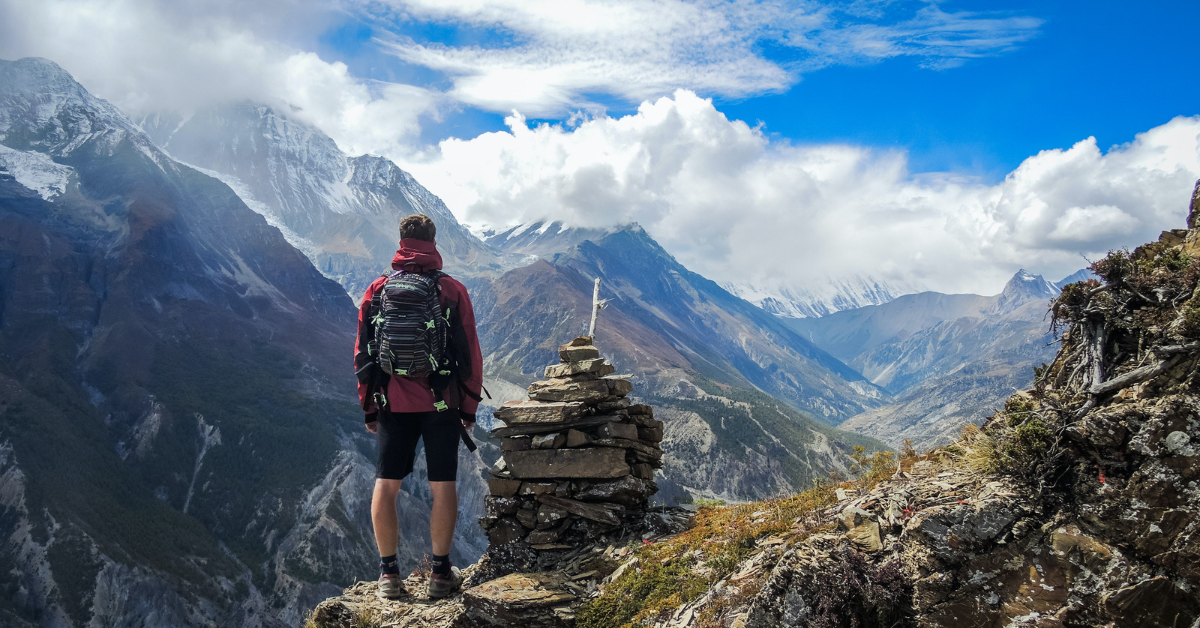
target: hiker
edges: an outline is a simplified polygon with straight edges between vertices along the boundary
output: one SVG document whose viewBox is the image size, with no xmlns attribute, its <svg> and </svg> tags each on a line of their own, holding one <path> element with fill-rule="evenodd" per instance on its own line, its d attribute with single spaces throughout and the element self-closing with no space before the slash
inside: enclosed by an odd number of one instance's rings
<svg viewBox="0 0 1200 628">
<path fill-rule="evenodd" d="M 400 223 L 400 246 L 393 259 L 391 271 L 376 279 L 368 288 L 360 306 L 355 365 L 367 430 L 378 437 L 378 463 L 372 501 L 372 520 L 380 557 L 379 597 L 395 599 L 404 593 L 397 560 L 398 524 L 396 501 L 403 479 L 412 473 L 418 439 L 423 440 L 433 504 L 430 519 L 432 564 L 427 593 L 430 598 L 443 598 L 461 586 L 462 577 L 449 558 L 457 516 L 456 473 L 460 438 L 472 452 L 476 448 L 470 437 L 482 386 L 482 362 L 471 301 L 463 284 L 441 272 L 442 259 L 435 246 L 436 225 L 426 216 L 419 214 L 406 217 Z"/>
</svg>

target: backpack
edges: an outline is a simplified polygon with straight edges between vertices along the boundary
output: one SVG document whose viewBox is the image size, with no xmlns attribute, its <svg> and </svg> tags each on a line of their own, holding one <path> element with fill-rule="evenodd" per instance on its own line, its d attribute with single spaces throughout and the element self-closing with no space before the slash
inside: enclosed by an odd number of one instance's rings
<svg viewBox="0 0 1200 628">
<path fill-rule="evenodd" d="M 439 280 L 447 275 L 438 271 L 426 273 L 412 273 L 401 270 L 385 274 L 387 280 L 377 294 L 378 304 L 373 322 L 375 331 L 372 352 L 384 372 L 390 375 L 415 378 L 449 374 L 447 354 L 450 310 L 441 307 Z"/>
</svg>

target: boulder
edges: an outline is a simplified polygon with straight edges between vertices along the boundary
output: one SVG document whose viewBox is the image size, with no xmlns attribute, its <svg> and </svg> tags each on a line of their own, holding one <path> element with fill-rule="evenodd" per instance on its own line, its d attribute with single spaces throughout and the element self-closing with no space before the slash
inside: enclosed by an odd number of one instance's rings
<svg viewBox="0 0 1200 628">
<path fill-rule="evenodd" d="M 882 549 L 879 523 L 875 521 L 868 521 L 849 530 L 845 535 L 846 539 L 857 549 L 862 552 L 873 552 Z"/>
<path fill-rule="evenodd" d="M 559 572 L 545 573 L 514 573 L 476 586 L 463 592 L 462 603 L 468 616 L 486 625 L 534 627 L 567 625 L 562 615 L 569 615 L 569 606 L 577 599 L 566 587 L 566 577 Z M 568 612 L 554 612 L 557 607 Z"/>
</svg>

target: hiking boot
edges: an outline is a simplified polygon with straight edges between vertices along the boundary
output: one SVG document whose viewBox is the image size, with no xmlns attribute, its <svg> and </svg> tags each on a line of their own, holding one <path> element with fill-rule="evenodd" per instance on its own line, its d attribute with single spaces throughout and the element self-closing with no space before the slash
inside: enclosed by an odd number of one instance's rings
<svg viewBox="0 0 1200 628">
<path fill-rule="evenodd" d="M 447 597 L 461 587 L 463 580 L 460 570 L 456 567 L 451 567 L 451 574 L 444 576 L 431 573 L 429 581 L 427 594 L 430 599 L 437 599 Z"/>
<path fill-rule="evenodd" d="M 380 576 L 378 584 L 379 586 L 377 596 L 382 599 L 396 599 L 402 596 L 405 592 L 403 585 L 403 579 L 397 574 L 385 574 Z"/>
</svg>

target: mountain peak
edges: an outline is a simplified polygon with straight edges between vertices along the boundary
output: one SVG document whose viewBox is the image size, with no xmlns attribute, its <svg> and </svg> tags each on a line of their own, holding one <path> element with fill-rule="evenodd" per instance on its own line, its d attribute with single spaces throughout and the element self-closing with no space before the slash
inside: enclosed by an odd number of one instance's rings
<svg viewBox="0 0 1200 628">
<path fill-rule="evenodd" d="M 1011 310 L 1031 300 L 1044 300 L 1052 298 L 1058 295 L 1060 290 L 1056 285 L 1039 275 L 1031 273 L 1024 269 L 1020 269 L 1009 281 L 999 296 L 996 306 L 997 312 L 1003 312 Z"/>
<path fill-rule="evenodd" d="M 0 105 L 0 141 L 6 141 L 10 148 L 51 153 L 70 153 L 84 143 L 75 139 L 84 137 L 97 138 L 108 132 L 115 132 L 121 135 L 111 137 L 102 143 L 109 148 L 123 137 L 137 137 L 141 132 L 121 111 L 106 101 L 92 95 L 65 70 L 52 61 L 42 58 L 28 57 L 14 61 L 0 60 L 0 94 L 5 95 Z M 150 143 L 135 139 L 145 149 Z"/>
</svg>

